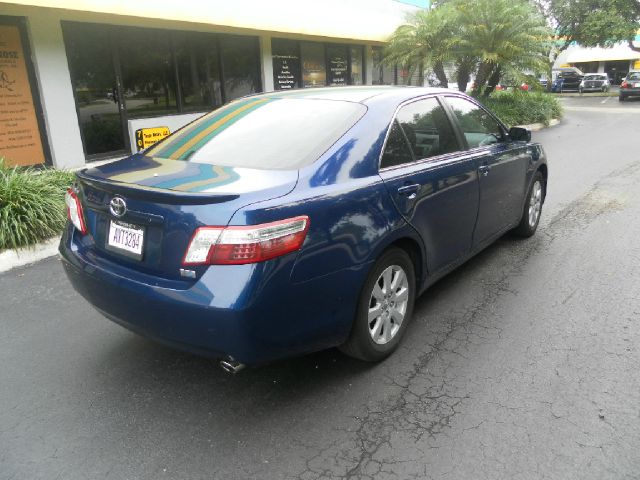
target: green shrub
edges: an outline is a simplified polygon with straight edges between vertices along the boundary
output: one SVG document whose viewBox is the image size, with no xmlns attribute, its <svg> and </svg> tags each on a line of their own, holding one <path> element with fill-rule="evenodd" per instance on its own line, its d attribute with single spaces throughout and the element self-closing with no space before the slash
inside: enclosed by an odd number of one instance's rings
<svg viewBox="0 0 640 480">
<path fill-rule="evenodd" d="M 487 99 L 481 101 L 506 124 L 511 127 L 517 125 L 525 125 L 535 123 L 542 123 L 547 126 L 551 120 L 562 117 L 562 107 L 557 98 L 544 92 L 513 90 L 495 92 Z"/>
<path fill-rule="evenodd" d="M 66 209 L 64 201 L 64 197 L 67 187 L 71 185 L 75 175 L 70 172 L 50 169 L 42 170 L 31 168 L 10 168 L 4 165 L 3 161 L 0 157 L 0 250 L 28 246 L 59 234 L 62 230 L 66 220 Z"/>
</svg>

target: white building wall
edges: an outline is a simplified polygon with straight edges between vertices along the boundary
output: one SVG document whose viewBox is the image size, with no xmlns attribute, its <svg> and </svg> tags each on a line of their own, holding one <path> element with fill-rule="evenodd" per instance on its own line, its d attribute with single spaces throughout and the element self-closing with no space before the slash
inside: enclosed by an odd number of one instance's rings
<svg viewBox="0 0 640 480">
<path fill-rule="evenodd" d="M 48 15 L 34 15 L 28 17 L 28 30 L 40 98 L 44 115 L 46 133 L 53 164 L 56 168 L 72 168 L 84 165 L 85 159 L 81 138 L 77 115 L 59 17 Z"/>
</svg>

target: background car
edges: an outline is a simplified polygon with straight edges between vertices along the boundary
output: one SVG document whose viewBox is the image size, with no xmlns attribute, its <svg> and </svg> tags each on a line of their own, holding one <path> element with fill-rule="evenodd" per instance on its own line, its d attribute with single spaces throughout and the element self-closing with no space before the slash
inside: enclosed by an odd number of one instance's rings
<svg viewBox="0 0 640 480">
<path fill-rule="evenodd" d="M 551 91 L 557 93 L 561 93 L 564 91 L 578 91 L 578 90 L 584 76 L 575 69 L 569 69 L 567 70 L 563 70 L 559 72 L 553 82 L 552 81 Z"/>
<path fill-rule="evenodd" d="M 587 73 L 583 78 L 579 85 L 579 93 L 588 92 L 605 92 L 609 91 L 610 86 L 610 82 L 607 74 L 599 73 Z"/>
<path fill-rule="evenodd" d="M 427 287 L 510 230 L 526 238 L 536 232 L 548 182 L 546 160 L 541 146 L 530 142 L 531 133 L 518 127 L 509 130 L 473 98 L 447 89 L 388 87 L 348 87 L 267 93 L 240 99 L 203 117 L 142 152 L 121 161 L 81 171 L 67 195 L 69 221 L 60 244 L 61 261 L 74 288 L 108 318 L 133 331 L 181 349 L 223 359 L 221 365 L 228 370 L 336 346 L 352 356 L 369 361 L 381 360 L 396 349 L 411 317 L 414 300 Z"/>
<path fill-rule="evenodd" d="M 640 96 L 640 71 L 630 71 L 623 81 L 620 86 L 619 95 L 619 101 L 623 101 L 630 97 L 635 96 Z"/>
</svg>

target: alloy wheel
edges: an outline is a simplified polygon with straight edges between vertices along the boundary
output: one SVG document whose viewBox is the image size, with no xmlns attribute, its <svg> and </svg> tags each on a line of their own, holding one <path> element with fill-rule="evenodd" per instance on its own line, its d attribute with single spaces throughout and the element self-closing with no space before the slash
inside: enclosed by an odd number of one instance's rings
<svg viewBox="0 0 640 480">
<path fill-rule="evenodd" d="M 407 311 L 409 296 L 409 286 L 406 273 L 401 266 L 391 265 L 382 272 L 375 283 L 370 297 L 368 315 L 368 321 L 369 333 L 373 341 L 377 344 L 382 345 L 391 341 L 399 331 Z"/>
<path fill-rule="evenodd" d="M 542 186 L 540 181 L 536 180 L 533 186 L 529 202 L 528 216 L 529 226 L 533 228 L 537 223 L 540 215 L 542 204 Z"/>
</svg>

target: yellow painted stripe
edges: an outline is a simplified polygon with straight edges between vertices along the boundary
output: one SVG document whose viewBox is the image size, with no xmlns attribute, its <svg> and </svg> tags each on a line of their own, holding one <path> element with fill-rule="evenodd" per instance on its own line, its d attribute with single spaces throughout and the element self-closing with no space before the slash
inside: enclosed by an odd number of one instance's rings
<svg viewBox="0 0 640 480">
<path fill-rule="evenodd" d="M 185 127 L 185 131 L 172 135 L 168 138 L 147 150 L 146 155 L 149 156 L 157 156 L 165 149 L 172 145 L 177 139 L 182 138 L 182 134 L 188 131 L 196 128 L 203 122 L 207 120 L 209 116 L 208 114 L 204 114 L 203 116 L 197 119 Z"/>
<path fill-rule="evenodd" d="M 265 102 L 269 101 L 271 99 L 260 99 L 245 105 L 237 109 L 220 119 L 191 139 L 181 147 L 170 155 L 170 158 L 177 159 L 183 154 L 205 137 L 215 130 L 246 110 Z"/>
</svg>

